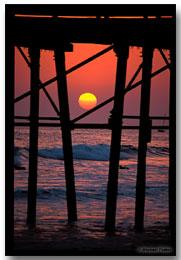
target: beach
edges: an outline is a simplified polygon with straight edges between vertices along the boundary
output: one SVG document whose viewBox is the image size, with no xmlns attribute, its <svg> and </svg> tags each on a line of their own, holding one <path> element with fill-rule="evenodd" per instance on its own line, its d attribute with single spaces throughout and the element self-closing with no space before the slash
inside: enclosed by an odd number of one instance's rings
<svg viewBox="0 0 181 260">
<path fill-rule="evenodd" d="M 61 254 L 76 255 L 86 254 L 95 255 L 99 254 L 114 255 L 169 255 L 173 254 L 170 238 L 170 233 L 168 229 L 161 227 L 147 229 L 142 233 L 137 233 L 133 230 L 125 230 L 117 231 L 113 234 L 107 234 L 103 231 L 98 231 L 92 230 L 85 234 L 81 230 L 81 225 L 63 225 L 58 231 L 53 231 L 41 228 L 36 228 L 31 230 L 25 229 L 21 232 L 16 232 L 15 239 L 15 250 L 21 254 L 28 251 L 30 255 L 35 255 L 41 253 L 42 255 L 47 254 L 53 255 L 57 253 Z"/>
</svg>

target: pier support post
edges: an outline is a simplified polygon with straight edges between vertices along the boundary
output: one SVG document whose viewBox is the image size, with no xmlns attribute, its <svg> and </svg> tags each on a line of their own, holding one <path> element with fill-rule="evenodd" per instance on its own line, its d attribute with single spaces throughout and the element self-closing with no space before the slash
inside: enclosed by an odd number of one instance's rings
<svg viewBox="0 0 181 260">
<path fill-rule="evenodd" d="M 114 50 L 118 58 L 117 65 L 116 84 L 115 89 L 115 93 L 114 106 L 112 112 L 112 116 L 110 122 L 112 130 L 112 134 L 110 154 L 109 175 L 108 177 L 107 196 L 106 214 L 105 229 L 108 233 L 114 231 L 115 226 L 116 210 L 117 195 L 118 183 L 119 163 L 120 157 L 120 145 L 121 139 L 122 121 L 124 101 L 124 94 L 126 75 L 127 62 L 129 51 L 129 46 L 121 46 L 115 45 Z"/>
<path fill-rule="evenodd" d="M 29 52 L 31 60 L 31 87 L 30 108 L 30 137 L 29 158 L 29 169 L 28 190 L 28 202 L 27 223 L 30 227 L 34 227 L 36 224 L 36 207 L 37 185 L 37 164 L 38 158 L 37 160 L 38 154 L 38 127 L 39 105 L 39 68 L 40 54 L 40 50 L 37 46 L 33 46 L 29 48 Z"/>
<path fill-rule="evenodd" d="M 62 128 L 62 140 L 63 144 L 64 162 L 65 172 L 66 186 L 67 204 L 68 216 L 68 220 L 69 222 L 78 220 L 77 219 L 76 197 L 75 188 L 74 174 L 73 161 L 72 143 L 71 136 L 71 129 L 69 111 L 68 95 L 67 90 L 67 86 L 65 68 L 65 57 L 64 50 L 60 49 L 56 48 L 58 49 L 55 49 L 55 57 L 57 76 L 58 94 L 60 109 L 60 116 Z"/>
<path fill-rule="evenodd" d="M 173 47 L 170 51 L 170 57 L 171 61 L 170 68 L 170 91 L 169 118 L 170 118 L 169 123 L 169 176 L 168 180 L 169 186 L 169 225 L 171 232 L 173 247 L 174 248 L 175 248 L 176 224 L 176 101 L 176 52 L 174 48 Z"/>
<path fill-rule="evenodd" d="M 136 231 L 143 231 L 144 225 L 144 215 L 145 195 L 145 190 L 146 176 L 145 178 L 146 170 L 146 161 L 147 143 L 150 142 L 151 133 L 151 129 L 149 119 L 150 97 L 151 77 L 153 50 L 153 48 L 145 46 L 143 48 L 143 59 L 142 82 L 141 93 L 140 116 L 140 128 L 139 135 L 138 158 L 137 175 L 136 190 L 136 194 L 135 217 L 135 227 Z"/>
</svg>

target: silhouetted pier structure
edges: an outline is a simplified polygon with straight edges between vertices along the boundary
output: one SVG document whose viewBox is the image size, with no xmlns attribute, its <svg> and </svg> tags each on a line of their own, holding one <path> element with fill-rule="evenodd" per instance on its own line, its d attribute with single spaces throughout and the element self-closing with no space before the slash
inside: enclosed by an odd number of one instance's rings
<svg viewBox="0 0 181 260">
<path fill-rule="evenodd" d="M 61 127 L 64 157 L 67 198 L 68 220 L 74 222 L 77 218 L 76 195 L 75 189 L 71 134 L 71 130 L 78 128 L 99 128 L 112 130 L 108 184 L 107 191 L 107 200 L 105 226 L 105 231 L 114 231 L 115 225 L 116 206 L 118 183 L 119 161 L 122 129 L 139 129 L 138 167 L 137 173 L 135 219 L 135 228 L 138 232 L 144 229 L 144 219 L 146 160 L 147 143 L 151 141 L 151 129 L 169 129 L 170 160 L 169 173 L 169 223 L 171 230 L 175 235 L 175 178 L 176 172 L 175 167 L 175 133 L 176 129 L 175 122 L 176 116 L 175 103 L 176 97 L 175 68 L 175 5 L 164 5 L 161 11 L 157 12 L 157 7 L 144 6 L 144 16 L 138 6 L 133 6 L 131 10 L 127 5 L 119 7 L 119 17 L 115 16 L 112 7 L 106 9 L 105 15 L 110 14 L 109 18 L 85 17 L 82 15 L 90 14 L 88 7 L 84 7 L 84 12 L 79 12 L 80 16 L 68 16 L 68 6 L 52 6 L 46 7 L 37 5 L 33 7 L 19 6 L 6 6 L 6 24 L 7 28 L 6 39 L 6 97 L 7 114 L 6 127 L 9 131 L 7 143 L 8 147 L 13 147 L 13 136 L 14 126 L 30 126 L 30 147 L 29 170 L 28 203 L 28 211 L 27 222 L 29 226 L 35 226 L 36 220 L 37 161 L 38 126 Z M 117 68 L 115 92 L 114 96 L 105 101 L 74 119 L 70 121 L 69 112 L 69 104 L 67 90 L 66 75 L 106 53 L 113 49 L 117 57 Z M 170 117 L 149 117 L 151 78 L 168 69 L 170 70 Z M 31 90 L 14 99 L 14 49 L 16 45 L 30 68 L 31 74 Z M 65 66 L 65 52 L 73 51 L 73 43 L 89 43 L 110 45 L 102 51 L 66 71 Z M 40 49 L 54 50 L 57 76 L 43 83 L 39 79 L 39 69 Z M 129 91 L 141 85 L 141 97 L 140 116 L 127 116 L 123 114 L 124 97 Z M 143 61 L 127 86 L 125 84 L 129 46 L 137 46 L 143 48 Z M 110 102 L 114 102 L 113 109 L 108 124 L 78 124 L 77 122 Z M 44 90 L 58 117 L 38 117 L 40 88 Z M 14 116 L 14 104 L 30 95 L 31 99 L 30 106 L 30 117 Z M 165 61 L 165 66 L 151 74 L 153 51 L 156 47 Z M 46 89 L 47 85 L 57 81 L 59 105 L 59 109 Z M 13 169 L 9 166 L 7 170 L 8 177 L 6 178 L 8 190 L 13 197 Z M 140 126 L 122 126 L 122 118 L 140 119 Z M 169 126 L 152 126 L 152 119 L 164 119 L 169 121 Z M 13 215 L 13 203 L 11 198 L 6 211 L 10 213 L 9 220 Z M 28 47 L 31 61 L 27 59 L 21 47 Z M 170 50 L 170 62 L 165 56 L 162 49 Z M 133 83 L 141 69 L 142 71 L 142 80 Z M 42 120 L 53 120 L 59 122 L 39 122 Z M 101 8 L 98 4 L 98 13 L 102 14 Z M 12 121 L 15 119 L 22 120 L 23 122 Z M 92 8 L 90 13 L 95 14 Z M 13 154 L 11 158 L 13 163 Z"/>
</svg>

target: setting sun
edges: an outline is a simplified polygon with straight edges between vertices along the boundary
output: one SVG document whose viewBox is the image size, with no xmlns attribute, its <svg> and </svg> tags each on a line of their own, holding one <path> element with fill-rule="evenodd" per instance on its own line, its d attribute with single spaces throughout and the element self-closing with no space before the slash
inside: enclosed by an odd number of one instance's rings
<svg viewBox="0 0 181 260">
<path fill-rule="evenodd" d="M 85 93 L 81 95 L 80 96 L 78 102 L 81 108 L 86 109 L 87 109 L 87 110 L 92 108 L 96 106 L 97 102 L 97 99 L 95 95 L 91 93 Z"/>
</svg>

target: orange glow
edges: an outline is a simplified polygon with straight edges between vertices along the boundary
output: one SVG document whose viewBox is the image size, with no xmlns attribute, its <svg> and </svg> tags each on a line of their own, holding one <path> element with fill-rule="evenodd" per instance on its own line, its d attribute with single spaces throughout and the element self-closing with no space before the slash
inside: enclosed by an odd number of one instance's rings
<svg viewBox="0 0 181 260">
<path fill-rule="evenodd" d="M 19 14 L 15 14 L 15 17 L 25 17 L 38 18 L 43 18 L 41 17 L 46 18 L 51 18 L 54 16 L 46 15 L 29 15 Z"/>
<path fill-rule="evenodd" d="M 81 108 L 82 108 L 87 110 L 92 108 L 96 106 L 97 102 L 97 99 L 94 94 L 90 93 L 85 93 L 83 94 L 79 97 L 79 98 L 78 102 Z"/>
<path fill-rule="evenodd" d="M 59 18 L 96 18 L 96 16 L 56 16 Z"/>
<path fill-rule="evenodd" d="M 112 19 L 112 18 L 115 19 L 115 18 L 118 19 L 141 19 L 145 17 L 142 16 L 107 16 Z M 97 18 L 97 16 L 58 16 L 58 18 Z M 99 17 L 103 19 L 105 17 L 103 16 Z"/>
<path fill-rule="evenodd" d="M 161 16 L 161 18 L 172 18 L 172 16 Z"/>
<path fill-rule="evenodd" d="M 50 15 L 33 15 L 19 14 L 15 14 L 15 17 L 23 17 L 40 18 L 51 18 L 54 16 Z M 109 16 L 109 19 L 142 19 L 145 17 L 141 16 Z M 92 19 L 92 18 L 94 19 L 98 17 L 96 16 L 56 16 L 59 18 L 88 18 Z M 172 18 L 172 16 L 160 16 L 160 18 Z M 157 17 L 155 16 L 148 16 L 149 19 L 154 19 Z M 100 16 L 99 18 L 104 19 L 104 16 Z"/>
<path fill-rule="evenodd" d="M 142 19 L 145 17 L 141 16 L 109 16 L 109 18 L 113 18 L 116 19 L 114 18 L 119 19 Z"/>
</svg>

